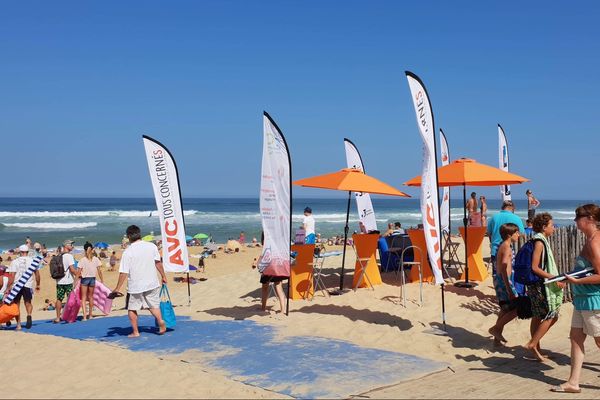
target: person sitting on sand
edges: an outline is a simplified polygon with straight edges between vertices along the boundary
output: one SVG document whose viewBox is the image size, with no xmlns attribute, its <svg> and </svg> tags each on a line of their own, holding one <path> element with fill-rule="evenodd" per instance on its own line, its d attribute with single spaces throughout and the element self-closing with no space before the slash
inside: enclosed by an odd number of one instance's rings
<svg viewBox="0 0 600 400">
<path fill-rule="evenodd" d="M 538 282 L 527 286 L 527 293 L 531 301 L 532 310 L 531 333 L 533 338 L 524 346 L 531 351 L 537 360 L 542 362 L 546 360 L 540 349 L 540 341 L 552 326 L 557 322 L 560 308 L 563 298 L 563 289 L 566 283 L 558 282 L 545 285 L 544 278 L 551 279 L 559 274 L 552 250 L 547 239 L 553 234 L 555 229 L 551 215 L 547 213 L 542 213 L 533 218 L 533 228 L 536 233 L 533 238 L 535 242 L 531 265 L 533 273 L 541 278 Z"/>
<path fill-rule="evenodd" d="M 231 238 L 227 241 L 224 252 L 228 254 L 236 252 L 239 252 L 241 246 L 239 242 Z"/>
<path fill-rule="evenodd" d="M 113 298 L 122 295 L 119 291 L 127 279 L 129 299 L 128 304 L 128 314 L 132 328 L 132 333 L 127 337 L 134 338 L 140 336 L 138 325 L 138 312 L 143 307 L 147 307 L 156 320 L 159 327 L 159 335 L 166 333 L 166 326 L 162 318 L 160 308 L 160 291 L 161 285 L 157 277 L 157 271 L 161 276 L 163 284 L 167 284 L 167 278 L 163 268 L 159 252 L 155 244 L 141 240 L 141 232 L 139 226 L 130 225 L 125 232 L 130 244 L 122 254 L 117 285 L 108 298 Z"/>
<path fill-rule="evenodd" d="M 41 309 L 44 311 L 51 311 L 55 310 L 55 306 L 52 303 L 50 299 L 45 299 L 45 303 L 46 305 Z"/>
<path fill-rule="evenodd" d="M 488 332 L 493 336 L 495 345 L 502 345 L 506 340 L 503 336 L 503 330 L 505 325 L 517 317 L 517 298 L 513 278 L 512 267 L 514 255 L 512 249 L 512 244 L 517 242 L 519 237 L 519 227 L 511 222 L 500 226 L 500 234 L 503 240 L 498 249 L 496 260 L 496 273 L 493 277 L 493 282 L 500 309 L 497 320 L 494 326 L 490 328 Z"/>
</svg>

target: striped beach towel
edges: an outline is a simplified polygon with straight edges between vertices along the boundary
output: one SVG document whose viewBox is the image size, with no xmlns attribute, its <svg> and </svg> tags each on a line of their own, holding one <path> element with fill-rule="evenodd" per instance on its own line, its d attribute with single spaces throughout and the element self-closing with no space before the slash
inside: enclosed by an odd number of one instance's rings
<svg viewBox="0 0 600 400">
<path fill-rule="evenodd" d="M 43 257 L 37 255 L 32 261 L 30 265 L 17 282 L 14 283 L 13 287 L 9 293 L 9 294 L 4 297 L 3 302 L 7 304 L 11 304 L 16 296 L 33 274 L 40 266 Z"/>
</svg>

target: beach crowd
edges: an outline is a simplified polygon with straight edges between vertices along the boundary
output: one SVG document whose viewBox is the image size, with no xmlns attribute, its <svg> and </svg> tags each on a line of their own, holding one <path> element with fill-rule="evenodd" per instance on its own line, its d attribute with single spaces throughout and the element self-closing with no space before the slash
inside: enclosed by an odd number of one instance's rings
<svg viewBox="0 0 600 400">
<path fill-rule="evenodd" d="M 547 354 L 540 346 L 541 341 L 558 320 L 566 286 L 571 285 L 574 306 L 569 334 L 571 345 L 571 373 L 566 383 L 550 388 L 556 392 L 580 392 L 579 382 L 585 353 L 584 342 L 590 335 L 600 348 L 600 218 L 600 207 L 595 204 L 586 204 L 576 208 L 574 223 L 587 239 L 570 273 L 560 274 L 549 239 L 556 230 L 551 214 L 535 212 L 540 203 L 528 190 L 528 217 L 525 224 L 515 213 L 515 205 L 511 200 L 504 201 L 499 212 L 489 218 L 485 197 L 477 198 L 474 192 L 466 203 L 469 225 L 486 227 L 490 240 L 491 252 L 492 278 L 499 308 L 496 322 L 488 331 L 497 347 L 506 344 L 504 329 L 516 317 L 530 319 L 530 340 L 523 345 L 533 359 L 542 362 L 547 361 Z M 83 256 L 78 262 L 73 258 L 74 241 L 66 240 L 52 254 L 43 246 L 28 239 L 11 254 L 18 255 L 8 266 L 0 266 L 0 298 L 5 297 L 16 286 L 36 255 L 43 259 L 42 264 L 48 267 L 56 289 L 56 300 L 46 299 L 46 309 L 56 311 L 55 324 L 60 322 L 65 301 L 77 287 L 83 322 L 93 317 L 95 287 L 103 284 L 102 265 L 101 258 L 109 258 L 103 251 L 98 255 L 97 250 L 89 241 L 83 245 Z M 152 242 L 143 241 L 139 227 L 133 225 L 128 227 L 122 244 L 125 249 L 120 260 L 118 282 L 107 298 L 123 297 L 121 290 L 127 282 L 127 310 L 132 329 L 130 337 L 139 337 L 138 311 L 146 308 L 155 317 L 160 335 L 167 331 L 160 310 L 160 288 L 167 283 L 158 247 Z M 19 305 L 23 302 L 26 310 L 25 329 L 32 326 L 32 298 L 42 283 L 40 273 L 37 269 L 18 291 L 13 302 Z M 285 312 L 285 296 L 282 286 L 285 277 L 261 275 L 262 311 L 266 310 L 269 287 L 273 283 L 281 314 Z M 315 221 L 310 207 L 306 207 L 300 234 L 296 233 L 296 241 L 313 244 L 326 243 L 316 232 Z M 401 223 L 389 223 L 382 237 L 406 234 Z M 530 240 L 516 253 L 514 249 L 521 235 L 527 235 Z M 113 251 L 109 263 L 111 269 L 115 269 L 118 259 Z M 16 316 L 16 330 L 22 330 L 21 316 Z M 249 246 L 262 246 L 254 237 Z M 245 245 L 245 234 L 241 232 L 239 242 Z"/>
</svg>

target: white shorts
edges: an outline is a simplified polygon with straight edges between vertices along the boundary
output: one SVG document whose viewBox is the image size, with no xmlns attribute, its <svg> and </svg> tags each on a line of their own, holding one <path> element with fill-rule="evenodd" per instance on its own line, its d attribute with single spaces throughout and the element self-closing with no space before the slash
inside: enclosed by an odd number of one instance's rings
<svg viewBox="0 0 600 400">
<path fill-rule="evenodd" d="M 141 310 L 143 308 L 160 308 L 160 287 L 155 288 L 141 293 L 131 294 L 130 295 L 128 306 L 128 310 L 135 311 Z"/>
<path fill-rule="evenodd" d="M 574 309 L 572 318 L 571 327 L 574 328 L 582 328 L 585 334 L 594 337 L 600 337 L 600 310 L 586 311 L 580 311 Z"/>
</svg>

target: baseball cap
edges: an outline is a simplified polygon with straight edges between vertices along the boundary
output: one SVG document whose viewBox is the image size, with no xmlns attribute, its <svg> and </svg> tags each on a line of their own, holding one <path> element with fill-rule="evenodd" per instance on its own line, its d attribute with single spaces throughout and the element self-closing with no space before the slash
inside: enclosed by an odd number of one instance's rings
<svg viewBox="0 0 600 400">
<path fill-rule="evenodd" d="M 65 240 L 63 243 L 64 246 L 71 245 L 72 245 L 76 242 L 72 240 Z"/>
<path fill-rule="evenodd" d="M 29 247 L 25 244 L 24 244 L 20 246 L 19 247 L 19 252 L 27 252 L 29 251 Z"/>
</svg>

